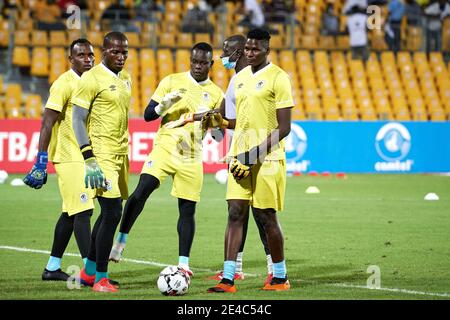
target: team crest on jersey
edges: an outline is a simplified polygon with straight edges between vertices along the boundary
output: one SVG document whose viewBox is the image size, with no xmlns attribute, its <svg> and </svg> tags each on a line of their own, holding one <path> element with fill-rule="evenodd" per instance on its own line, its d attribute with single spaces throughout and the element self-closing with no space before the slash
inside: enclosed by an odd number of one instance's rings
<svg viewBox="0 0 450 320">
<path fill-rule="evenodd" d="M 264 80 L 260 80 L 257 84 L 256 86 L 256 90 L 258 90 L 262 89 L 265 84 L 265 81 Z"/>
<path fill-rule="evenodd" d="M 111 91 L 115 91 L 117 89 L 116 85 L 110 85 L 109 87 Z"/>
<path fill-rule="evenodd" d="M 209 101 L 210 97 L 209 93 L 205 92 L 203 92 L 203 100 L 205 101 Z"/>
<path fill-rule="evenodd" d="M 81 203 L 86 203 L 88 199 L 87 194 L 85 193 L 81 193 L 80 195 L 80 199 Z"/>
<path fill-rule="evenodd" d="M 149 160 L 146 164 L 147 167 L 150 168 L 153 166 L 153 161 L 151 160 Z"/>
<path fill-rule="evenodd" d="M 244 84 L 243 83 L 239 83 L 237 87 L 237 89 L 241 89 L 242 88 Z"/>
</svg>

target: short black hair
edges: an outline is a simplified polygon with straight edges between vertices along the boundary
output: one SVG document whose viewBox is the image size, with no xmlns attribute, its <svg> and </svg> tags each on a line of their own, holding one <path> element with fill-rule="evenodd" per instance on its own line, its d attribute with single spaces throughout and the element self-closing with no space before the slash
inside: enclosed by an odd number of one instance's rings
<svg viewBox="0 0 450 320">
<path fill-rule="evenodd" d="M 212 55 L 213 49 L 210 44 L 209 44 L 205 42 L 199 42 L 192 47 L 191 52 L 191 53 L 195 50 L 201 50 L 207 52 L 211 52 Z"/>
<path fill-rule="evenodd" d="M 243 49 L 245 45 L 246 39 L 243 35 L 233 35 L 227 38 L 226 38 L 224 42 L 235 43 L 237 43 L 239 48 Z"/>
<path fill-rule="evenodd" d="M 105 35 L 103 43 L 103 47 L 106 48 L 110 42 L 111 43 L 113 40 L 124 41 L 128 41 L 127 37 L 121 32 L 116 31 L 112 31 Z"/>
<path fill-rule="evenodd" d="M 265 40 L 270 41 L 271 36 L 270 35 L 268 31 L 260 28 L 255 29 L 251 30 L 250 30 L 247 35 L 247 39 Z"/>
<path fill-rule="evenodd" d="M 73 50 L 75 46 L 75 45 L 80 44 L 86 44 L 90 46 L 92 46 L 92 45 L 87 39 L 83 38 L 81 38 L 74 40 L 71 44 L 69 50 L 69 54 L 71 55 Z"/>
</svg>

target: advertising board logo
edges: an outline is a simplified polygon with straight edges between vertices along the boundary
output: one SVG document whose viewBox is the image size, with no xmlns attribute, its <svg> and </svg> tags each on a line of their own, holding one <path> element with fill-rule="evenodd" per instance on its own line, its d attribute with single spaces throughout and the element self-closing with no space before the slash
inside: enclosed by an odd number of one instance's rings
<svg viewBox="0 0 450 320">
<path fill-rule="evenodd" d="M 405 158 L 408 154 L 410 150 L 411 144 L 411 136 L 409 132 L 406 127 L 399 123 L 388 123 L 381 128 L 378 132 L 376 136 L 376 144 L 375 142 L 376 149 L 380 157 L 387 161 L 399 161 Z"/>
<path fill-rule="evenodd" d="M 286 158 L 288 162 L 296 161 L 300 159 L 306 151 L 307 147 L 307 136 L 305 132 L 298 124 L 292 123 L 291 127 L 291 131 L 286 140 L 285 146 L 286 154 Z"/>
</svg>

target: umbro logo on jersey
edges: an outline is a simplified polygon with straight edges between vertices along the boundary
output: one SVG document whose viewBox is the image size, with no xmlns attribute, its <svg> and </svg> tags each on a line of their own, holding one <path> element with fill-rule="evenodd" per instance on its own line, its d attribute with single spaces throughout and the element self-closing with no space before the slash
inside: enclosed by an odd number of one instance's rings
<svg viewBox="0 0 450 320">
<path fill-rule="evenodd" d="M 239 83 L 241 84 L 238 84 L 237 89 L 241 89 L 242 88 L 244 84 L 243 83 Z"/>
<path fill-rule="evenodd" d="M 115 91 L 117 89 L 116 85 L 110 85 L 109 87 L 111 91 Z"/>
<path fill-rule="evenodd" d="M 264 86 L 265 82 L 266 81 L 262 80 L 258 82 L 256 86 L 257 91 L 258 90 L 262 88 Z"/>
</svg>

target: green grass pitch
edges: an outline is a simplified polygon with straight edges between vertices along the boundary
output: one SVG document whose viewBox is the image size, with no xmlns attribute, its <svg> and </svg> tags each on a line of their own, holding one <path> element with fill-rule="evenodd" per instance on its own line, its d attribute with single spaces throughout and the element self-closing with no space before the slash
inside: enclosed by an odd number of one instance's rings
<svg viewBox="0 0 450 320">
<path fill-rule="evenodd" d="M 228 299 L 290 300 L 295 299 L 450 299 L 450 177 L 431 175 L 349 175 L 347 179 L 302 176 L 288 178 L 285 209 L 279 216 L 285 238 L 285 255 L 292 288 L 289 292 L 265 292 L 261 290 L 266 272 L 265 256 L 252 216 L 244 253 L 244 271 L 247 275 L 244 281 L 237 281 L 238 292 Z M 9 183 L 12 179 L 23 176 L 12 175 L 0 188 L 0 267 L 2 271 L 0 282 L 0 299 L 193 299 L 224 299 L 223 295 L 206 294 L 206 289 L 216 282 L 205 279 L 223 266 L 223 242 L 227 216 L 225 197 L 225 186 L 216 183 L 213 175 L 206 175 L 201 200 L 197 207 L 196 220 L 196 233 L 189 262 L 195 274 L 188 294 L 182 297 L 163 297 L 156 287 L 157 275 L 163 267 L 155 263 L 177 264 L 178 259 L 176 223 L 178 214 L 176 199 L 170 196 L 171 181 L 167 181 L 151 197 L 130 234 L 124 257 L 140 261 L 124 261 L 118 264 L 110 264 L 110 277 L 121 282 L 119 294 L 98 294 L 87 288 L 69 290 L 64 282 L 41 282 L 40 277 L 48 259 L 48 254 L 34 251 L 18 251 L 13 248 L 24 248 L 50 251 L 54 226 L 60 212 L 60 199 L 55 175 L 51 175 L 43 190 L 35 190 L 25 187 L 12 187 Z M 378 266 L 380 271 L 381 290 L 369 289 L 365 286 L 371 274 L 366 272 L 369 266 Z M 64 256 L 62 269 L 67 270 L 71 265 L 82 266 L 79 256 Z M 425 201 L 423 196 L 432 191 L 440 196 L 440 201 Z M 315 185 L 321 190 L 320 194 L 305 194 L 306 187 Z M 66 252 L 79 254 L 73 236 Z M 135 187 L 139 177 L 134 175 L 130 177 L 130 193 Z M 92 226 L 98 214 L 98 203 L 96 205 Z"/>
</svg>

